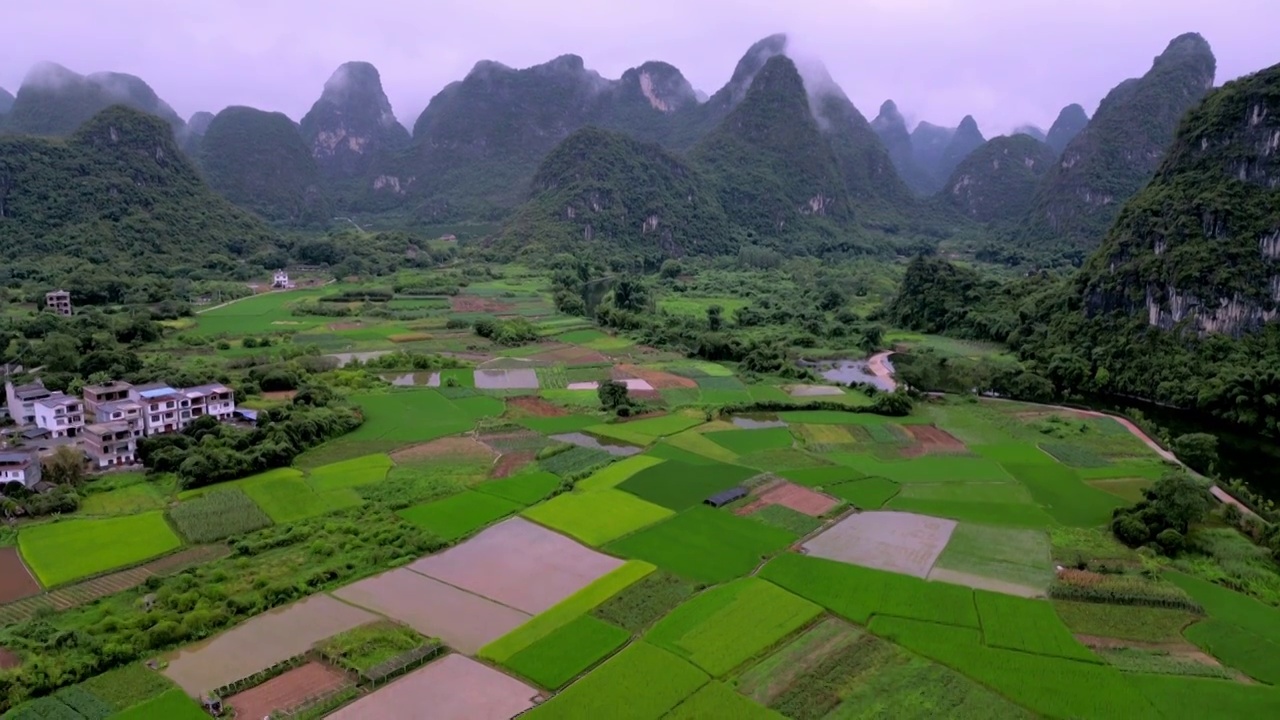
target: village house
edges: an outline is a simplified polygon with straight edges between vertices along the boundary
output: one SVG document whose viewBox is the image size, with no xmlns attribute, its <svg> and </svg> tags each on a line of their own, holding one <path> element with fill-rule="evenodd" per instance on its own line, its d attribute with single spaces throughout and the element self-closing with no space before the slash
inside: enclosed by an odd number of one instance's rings
<svg viewBox="0 0 1280 720">
<path fill-rule="evenodd" d="M 211 415 L 221 422 L 233 420 L 235 411 L 234 392 L 224 385 L 216 383 L 184 389 L 176 389 L 162 383 L 153 383 L 134 387 L 130 391 L 130 399 L 141 405 L 144 424 L 144 434 L 148 436 L 183 430 L 201 416 Z"/>
<path fill-rule="evenodd" d="M 273 276 L 272 288 L 279 289 L 290 289 L 295 287 L 295 284 L 291 281 L 287 272 L 282 269 L 278 269 Z"/>
<path fill-rule="evenodd" d="M 137 437 L 129 423 L 121 421 L 95 423 L 85 426 L 82 435 L 84 452 L 88 455 L 95 468 L 104 469 L 115 466 L 132 464 L 136 461 Z"/>
<path fill-rule="evenodd" d="M 47 389 L 41 380 L 38 379 L 30 383 L 22 385 L 16 385 L 7 379 L 5 384 L 6 400 L 10 416 L 16 425 L 29 425 L 36 423 L 35 409 L 34 405 L 36 401 L 50 397 L 53 393 Z"/>
<path fill-rule="evenodd" d="M 36 400 L 33 405 L 36 426 L 49 432 L 51 438 L 76 437 L 85 424 L 83 401 L 80 398 L 66 395 L 61 392 L 54 392 L 49 397 Z"/>
<path fill-rule="evenodd" d="M 64 290 L 56 290 L 47 293 L 45 297 L 45 304 L 47 309 L 60 315 L 69 317 L 73 314 L 70 293 Z"/>
<path fill-rule="evenodd" d="M 0 486 L 13 482 L 20 482 L 27 488 L 33 488 L 41 479 L 42 466 L 38 453 L 34 450 L 27 449 L 9 448 L 0 450 Z"/>
</svg>

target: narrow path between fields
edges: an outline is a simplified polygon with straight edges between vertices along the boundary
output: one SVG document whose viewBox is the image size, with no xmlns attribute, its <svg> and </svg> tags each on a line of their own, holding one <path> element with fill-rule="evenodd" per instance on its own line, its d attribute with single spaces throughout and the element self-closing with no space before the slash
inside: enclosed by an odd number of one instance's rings
<svg viewBox="0 0 1280 720">
<path fill-rule="evenodd" d="M 1188 467 L 1171 452 L 1159 444 L 1133 422 L 1123 417 L 1102 412 L 1057 405 L 1046 405 L 1034 403 L 1023 403 L 1030 405 L 1035 405 L 1069 412 L 1090 417 L 1109 418 L 1118 423 L 1160 456 L 1163 460 L 1177 465 L 1193 476 L 1208 480 L 1205 476 Z M 1211 494 L 1222 503 L 1233 505 L 1246 515 L 1257 516 L 1255 512 L 1217 485 L 1213 483 L 1210 487 Z M 1000 398 L 983 398 L 989 400 L 1011 402 Z"/>
<path fill-rule="evenodd" d="M 274 289 L 259 293 L 255 293 L 242 297 L 233 299 L 214 306 L 203 308 L 194 312 L 194 314 L 198 315 L 234 304 L 244 300 L 268 294 L 290 292 L 327 286 L 335 282 L 335 278 L 330 280 L 317 286 L 311 286 L 303 288 Z"/>
<path fill-rule="evenodd" d="M 876 353 L 868 359 L 867 364 L 868 368 L 872 375 L 884 381 L 891 392 L 897 390 L 897 383 L 893 376 L 893 373 L 888 362 L 888 357 L 894 354 L 893 350 Z"/>
</svg>

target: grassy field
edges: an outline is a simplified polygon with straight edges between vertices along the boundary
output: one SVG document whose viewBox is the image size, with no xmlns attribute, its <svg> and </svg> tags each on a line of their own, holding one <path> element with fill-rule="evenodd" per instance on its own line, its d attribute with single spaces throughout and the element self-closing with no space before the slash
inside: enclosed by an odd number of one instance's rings
<svg viewBox="0 0 1280 720">
<path fill-rule="evenodd" d="M 897 495 L 901 488 L 898 484 L 885 478 L 872 477 L 829 485 L 821 485 L 826 493 L 845 500 L 851 503 L 859 509 L 868 510 L 879 509 Z M 797 473 L 783 473 L 789 478 Z"/>
<path fill-rule="evenodd" d="M 638 561 L 629 561 L 603 577 L 599 578 L 480 650 L 479 657 L 504 664 L 517 654 L 579 618 L 652 574 L 656 570 L 652 564 Z"/>
<path fill-rule="evenodd" d="M 491 494 L 473 491 L 466 491 L 444 499 L 415 506 L 398 511 L 399 515 L 412 524 L 446 541 L 458 540 L 497 520 L 520 511 L 522 505 Z"/>
<path fill-rule="evenodd" d="M 632 476 L 641 471 L 661 463 L 660 459 L 643 455 L 636 455 L 614 463 L 575 484 L 577 489 L 586 491 L 606 489 L 615 487 Z"/>
<path fill-rule="evenodd" d="M 483 483 L 475 487 L 476 491 L 488 494 L 524 506 L 532 505 L 548 497 L 560 486 L 562 480 L 553 474 L 545 472 L 531 472 Z"/>
<path fill-rule="evenodd" d="M 705 685 L 670 712 L 663 716 L 664 720 L 704 720 L 708 718 L 723 717 L 739 720 L 783 720 L 783 716 L 739 694 L 723 683 L 712 681 Z"/>
<path fill-rule="evenodd" d="M 1183 610 L 1097 603 L 1054 601 L 1054 609 L 1059 617 L 1072 633 L 1153 643 L 1176 643 L 1182 640 L 1184 628 L 1199 620 L 1199 616 Z"/>
<path fill-rule="evenodd" d="M 974 594 L 985 642 L 990 647 L 1021 651 L 1027 653 L 1092 662 L 1100 662 L 1094 654 L 1074 639 L 1049 602 L 1040 600 L 1031 600 L 977 589 Z"/>
<path fill-rule="evenodd" d="M 650 502 L 677 512 L 699 504 L 714 494 L 742 484 L 745 480 L 757 474 L 755 470 L 727 464 L 690 465 L 677 461 L 667 461 L 659 465 L 644 469 L 619 484 L 617 488 Z"/>
<path fill-rule="evenodd" d="M 609 552 L 648 561 L 661 568 L 690 579 L 705 582 L 723 582 L 747 574 L 761 562 L 761 558 L 784 548 L 797 538 L 794 534 L 740 517 L 697 506 L 649 528 L 633 534 L 607 546 Z"/>
<path fill-rule="evenodd" d="M 46 588 L 124 566 L 134 564 L 179 548 L 182 542 L 166 522 L 162 512 L 152 511 L 135 515 L 100 519 L 74 519 L 26 526 L 18 534 L 18 546 L 27 565 Z"/>
<path fill-rule="evenodd" d="M 808 623 L 822 612 L 821 607 L 757 578 L 744 578 L 707 591 L 678 607 L 655 625 L 644 637 L 647 641 L 683 657 L 714 677 L 722 677 L 757 654 Z"/>
<path fill-rule="evenodd" d="M 506 663 L 507 667 L 547 689 L 558 689 L 622 646 L 631 636 L 627 631 L 588 615 L 578 617 L 512 656 Z"/>
<path fill-rule="evenodd" d="M 209 717 L 201 706 L 179 689 L 174 688 L 156 698 L 112 716 L 112 720 L 153 720 L 157 718 L 168 720 L 203 720 Z"/>
<path fill-rule="evenodd" d="M 597 670 L 547 702 L 536 707 L 523 716 L 532 720 L 545 719 L 566 720 L 598 720 L 605 717 L 615 720 L 658 720 L 708 682 L 708 677 L 694 666 L 670 653 L 643 642 L 633 644 L 600 666 Z"/>
<path fill-rule="evenodd" d="M 794 441 L 790 431 L 786 428 L 769 428 L 754 430 L 730 430 L 706 433 L 705 437 L 736 454 L 743 454 L 777 448 L 788 448 L 792 446 Z"/>
<path fill-rule="evenodd" d="M 661 437 L 675 435 L 701 424 L 703 420 L 695 415 L 671 414 L 623 423 L 594 425 L 585 429 L 590 433 L 642 446 L 650 444 Z"/>
<path fill-rule="evenodd" d="M 935 563 L 934 567 L 983 577 L 1040 590 L 1046 589 L 1055 576 L 1051 560 L 1049 541 L 1044 531 L 994 527 L 961 522 L 955 529 L 946 547 Z"/>
<path fill-rule="evenodd" d="M 81 512 L 87 515 L 124 515 L 165 508 L 171 488 L 164 483 L 143 481 L 104 492 L 91 493 L 84 497 L 81 504 Z"/>
<path fill-rule="evenodd" d="M 786 553 L 771 561 L 760 570 L 758 576 L 822 606 L 843 617 L 864 625 L 875 615 L 888 615 L 975 628 L 980 626 L 971 588 L 939 582 L 930 582 L 913 577 L 824 559 Z"/>
<path fill-rule="evenodd" d="M 576 538 L 589 545 L 599 546 L 670 517 L 672 511 L 616 489 L 607 488 L 595 491 L 566 493 L 524 511 L 524 516 L 538 523 Z"/>
</svg>

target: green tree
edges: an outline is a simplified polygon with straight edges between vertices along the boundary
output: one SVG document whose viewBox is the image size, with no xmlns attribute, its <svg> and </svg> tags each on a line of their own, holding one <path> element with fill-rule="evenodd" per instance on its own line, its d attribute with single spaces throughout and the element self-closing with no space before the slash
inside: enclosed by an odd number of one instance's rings
<svg viewBox="0 0 1280 720">
<path fill-rule="evenodd" d="M 711 332 L 717 332 L 722 328 L 723 322 L 722 314 L 723 310 L 721 306 L 717 305 L 711 305 L 706 309 L 706 313 L 708 322 L 708 327 Z"/>
<path fill-rule="evenodd" d="M 612 380 L 607 380 L 599 384 L 597 394 L 603 408 L 612 411 L 629 404 L 627 386 L 622 383 L 616 382 Z"/>
<path fill-rule="evenodd" d="M 84 457 L 80 451 L 68 446 L 61 446 L 53 453 L 42 460 L 42 479 L 55 485 L 77 487 L 83 484 L 86 475 Z"/>
<path fill-rule="evenodd" d="M 1171 448 L 1177 457 L 1194 470 L 1210 475 L 1218 459 L 1218 438 L 1212 434 L 1204 433 L 1188 433 L 1176 437 L 1171 444 Z"/>
</svg>

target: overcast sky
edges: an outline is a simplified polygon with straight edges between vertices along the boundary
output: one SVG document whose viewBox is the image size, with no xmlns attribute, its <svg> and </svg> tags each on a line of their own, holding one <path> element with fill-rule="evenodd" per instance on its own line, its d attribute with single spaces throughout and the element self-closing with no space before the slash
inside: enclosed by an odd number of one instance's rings
<svg viewBox="0 0 1280 720">
<path fill-rule="evenodd" d="M 523 68 L 568 52 L 583 56 L 587 66 L 611 78 L 649 59 L 665 60 L 680 68 L 696 88 L 711 94 L 727 80 L 737 60 L 752 42 L 774 32 L 788 32 L 796 50 L 819 57 L 869 120 L 885 98 L 893 98 L 908 119 L 953 125 L 970 113 L 989 137 L 1026 122 L 1047 128 L 1063 105 L 1079 101 L 1091 115 L 1105 93 L 1123 79 L 1142 74 L 1171 38 L 1188 30 L 1202 33 L 1218 59 L 1218 83 L 1280 62 L 1280 0 L 665 0 L 629 2 L 603 0 L 205 0 L 47 0 L 12 2 L 3 10 L 5 31 L 0 50 L 0 86 L 15 92 L 27 70 L 37 61 L 52 60 L 81 73 L 108 70 L 140 75 L 183 116 L 236 104 L 281 111 L 297 120 L 311 107 L 333 69 L 346 60 L 367 60 L 377 66 L 398 118 L 409 127 L 433 95 L 484 58 Z"/>
</svg>

